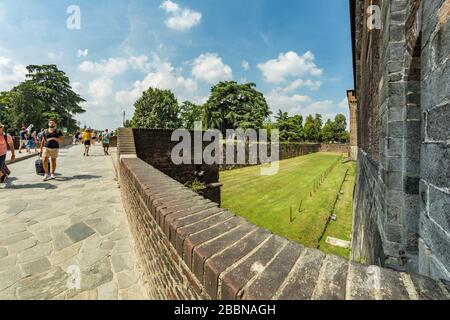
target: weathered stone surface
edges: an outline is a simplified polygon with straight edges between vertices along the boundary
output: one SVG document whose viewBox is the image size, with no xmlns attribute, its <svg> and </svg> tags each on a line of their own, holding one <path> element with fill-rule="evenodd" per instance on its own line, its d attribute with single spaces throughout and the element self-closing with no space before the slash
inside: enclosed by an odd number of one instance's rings
<svg viewBox="0 0 450 320">
<path fill-rule="evenodd" d="M 73 242 L 78 242 L 83 240 L 89 237 L 94 234 L 95 234 L 95 231 L 90 228 L 90 227 L 83 223 L 79 223 L 79 224 L 74 225 L 67 229 L 65 232 L 70 238 Z"/>
<path fill-rule="evenodd" d="M 42 258 L 40 259 L 32 262 L 26 263 L 22 265 L 22 269 L 25 275 L 29 276 L 30 275 L 34 275 L 42 273 L 51 269 L 51 265 L 48 259 L 46 258 Z"/>
<path fill-rule="evenodd" d="M 276 257 L 255 280 L 251 285 L 244 290 L 243 299 L 250 300 L 269 300 L 273 298 L 277 291 L 285 281 L 304 248 L 296 244 L 288 243 Z"/>
<path fill-rule="evenodd" d="M 146 298 L 147 294 L 142 288 L 142 274 L 135 262 L 134 252 L 126 216 L 119 202 L 120 196 L 109 157 L 101 157 L 102 148 L 92 148 L 93 154 L 99 155 L 94 163 L 87 168 L 82 160 L 82 152 L 76 147 L 68 149 L 61 149 L 60 169 L 63 176 L 48 183 L 47 191 L 42 193 L 42 184 L 39 177 L 29 170 L 33 164 L 33 159 L 15 163 L 11 167 L 16 180 L 11 179 L 6 188 L 0 190 L 0 288 L 0 299 L 119 299 L 117 274 L 111 266 L 110 256 L 115 256 L 113 252 L 117 247 L 124 259 L 122 267 L 119 261 L 115 266 L 125 268 L 140 281 L 126 290 L 122 298 L 131 297 Z M 81 290 L 69 289 L 68 284 L 69 276 L 77 276 L 76 272 L 70 275 L 66 272 L 80 268 Z M 21 204 L 31 204 L 21 211 Z M 79 183 L 88 178 L 90 183 Z M 73 172 L 77 172 L 78 176 L 73 176 Z M 110 284 L 110 291 L 105 284 Z M 11 206 L 17 209 L 9 210 Z"/>
</svg>

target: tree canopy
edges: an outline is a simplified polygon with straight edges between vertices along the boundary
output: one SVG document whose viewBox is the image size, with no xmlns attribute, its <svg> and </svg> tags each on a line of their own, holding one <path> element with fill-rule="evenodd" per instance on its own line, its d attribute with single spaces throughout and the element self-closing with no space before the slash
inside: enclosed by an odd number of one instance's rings
<svg viewBox="0 0 450 320">
<path fill-rule="evenodd" d="M 175 129 L 180 127 L 180 121 L 178 115 L 179 108 L 177 100 L 174 95 L 170 90 L 162 90 L 150 87 L 147 91 L 143 92 L 142 97 L 137 100 L 134 105 L 135 109 L 134 115 L 131 122 L 131 126 L 135 128 L 152 128 Z"/>
<path fill-rule="evenodd" d="M 72 89 L 69 79 L 64 72 L 58 69 L 56 65 L 31 65 L 27 67 L 28 73 L 26 76 L 27 79 L 9 91 L 0 93 L 0 105 L 3 106 L 1 113 L 2 122 L 5 122 L 11 132 L 17 133 L 24 124 L 32 124 L 37 128 L 44 127 L 49 118 L 53 118 L 57 120 L 61 127 L 65 127 L 71 131 L 76 129 L 77 125 L 73 116 L 85 112 L 81 105 L 85 100 Z"/>
<path fill-rule="evenodd" d="M 180 119 L 182 127 L 189 130 L 193 130 L 194 129 L 194 125 L 196 121 L 204 121 L 205 115 L 205 109 L 203 105 L 198 105 L 188 101 L 184 101 L 181 105 L 179 109 Z"/>
<path fill-rule="evenodd" d="M 243 84 L 239 84 L 233 81 L 221 82 L 213 87 L 209 98 L 205 105 L 205 115 L 206 127 L 211 128 L 220 129 L 223 133 L 227 129 L 234 129 L 238 128 L 247 129 L 249 128 L 258 129 L 262 128 L 266 119 L 270 116 L 271 112 L 263 94 L 256 90 L 256 85 L 253 83 Z"/>
</svg>

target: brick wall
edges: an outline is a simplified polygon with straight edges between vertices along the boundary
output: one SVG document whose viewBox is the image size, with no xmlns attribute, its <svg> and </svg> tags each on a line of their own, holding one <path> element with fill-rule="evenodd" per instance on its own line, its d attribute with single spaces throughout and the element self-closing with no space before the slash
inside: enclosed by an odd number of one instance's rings
<svg viewBox="0 0 450 320">
<path fill-rule="evenodd" d="M 196 179 L 209 186 L 204 195 L 215 202 L 220 204 L 220 187 L 216 186 L 219 181 L 219 165 L 207 165 L 203 163 L 202 165 L 195 165 L 193 159 L 193 151 L 191 164 L 175 165 L 171 158 L 171 154 L 174 147 L 179 142 L 172 142 L 171 138 L 173 130 L 155 129 L 134 129 L 133 131 L 136 144 L 136 149 L 138 157 L 179 182 L 185 184 Z M 193 138 L 193 133 L 190 134 Z"/>
<path fill-rule="evenodd" d="M 134 139 L 131 129 L 121 129 L 118 144 L 119 170 L 119 180 L 124 206 L 130 225 L 139 260 L 143 268 L 150 297 L 154 299 L 221 299 L 225 300 L 276 299 L 450 299 L 446 284 L 422 276 L 405 274 L 375 267 L 364 266 L 293 243 L 257 227 L 227 211 L 220 208 L 214 203 L 201 197 L 163 173 L 137 157 L 133 147 Z"/>
</svg>

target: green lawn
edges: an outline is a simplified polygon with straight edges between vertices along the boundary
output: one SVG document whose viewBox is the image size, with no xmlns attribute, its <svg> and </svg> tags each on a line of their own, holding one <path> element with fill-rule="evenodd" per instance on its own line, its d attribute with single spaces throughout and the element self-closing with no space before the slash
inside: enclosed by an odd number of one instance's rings
<svg viewBox="0 0 450 320">
<path fill-rule="evenodd" d="M 310 192 L 313 188 L 315 180 L 342 155 L 337 153 L 316 153 L 279 162 L 280 169 L 278 174 L 273 176 L 261 176 L 259 166 L 221 172 L 222 192 L 222 206 L 247 219 L 258 226 L 268 229 L 274 233 L 313 248 L 317 248 L 319 239 L 323 233 L 335 199 L 347 168 L 351 168 L 354 164 L 343 164 L 339 162 L 332 172 L 325 180 L 316 193 L 311 197 Z M 338 229 L 343 235 L 351 226 L 351 193 L 348 198 L 350 205 L 337 203 L 343 212 L 350 207 L 345 219 L 338 219 L 337 224 L 346 224 Z M 292 206 L 295 221 L 290 222 L 290 210 Z M 299 205 L 302 200 L 302 213 L 298 213 Z M 325 251 L 332 251 L 325 245 L 321 249 Z M 349 253 L 335 252 L 345 256 Z M 326 231 L 331 235 L 334 229 Z M 348 236 L 342 239 L 347 240 Z"/>
</svg>

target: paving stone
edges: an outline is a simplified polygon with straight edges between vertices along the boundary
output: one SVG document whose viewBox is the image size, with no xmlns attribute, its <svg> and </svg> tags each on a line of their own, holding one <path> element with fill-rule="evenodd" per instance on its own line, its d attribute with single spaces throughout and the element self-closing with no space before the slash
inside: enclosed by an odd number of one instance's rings
<svg viewBox="0 0 450 320">
<path fill-rule="evenodd" d="M 111 257 L 111 261 L 113 268 L 116 273 L 118 273 L 124 270 L 129 270 L 132 268 L 131 261 L 131 255 L 129 254 L 113 254 Z"/>
<path fill-rule="evenodd" d="M 82 271 L 81 286 L 81 290 L 89 290 L 93 289 L 113 280 L 113 273 L 111 269 L 111 265 L 108 258 L 103 258 L 103 259 L 92 266 L 92 267 L 85 271 Z"/>
<path fill-rule="evenodd" d="M 0 205 L 0 289 L 0 299 L 52 299 L 56 300 L 75 299 L 87 300 L 104 299 L 137 299 L 148 296 L 139 281 L 143 275 L 137 269 L 127 218 L 120 203 L 120 195 L 114 176 L 111 159 L 101 156 L 102 148 L 93 148 L 93 153 L 100 155 L 91 166 L 87 166 L 82 160 L 81 148 L 74 147 L 69 149 L 62 149 L 59 169 L 65 181 L 52 181 L 53 189 L 42 192 L 41 179 L 28 169 L 33 165 L 34 159 L 21 161 L 12 165 L 13 172 L 19 178 L 11 183 L 18 188 L 1 190 Z M 82 290 L 71 289 L 67 286 L 69 278 L 67 271 L 70 266 L 80 266 Z M 83 177 L 94 177 L 87 184 Z M 119 296 L 119 277 L 122 288 Z M 83 195 L 87 193 L 93 196 L 87 198 Z M 52 197 L 50 209 L 48 197 Z M 76 179 L 72 172 L 77 172 Z M 19 187 L 27 185 L 27 189 Z M 35 184 L 36 188 L 30 189 Z"/>
<path fill-rule="evenodd" d="M 6 248 L 0 247 L 0 259 L 1 259 L 7 256 L 8 254 L 8 250 Z"/>
<path fill-rule="evenodd" d="M 80 243 L 76 243 L 78 244 L 73 244 L 73 245 L 56 252 L 53 253 L 49 258 L 52 264 L 54 265 L 58 265 L 64 262 L 77 255 L 79 252 L 82 244 Z"/>
<path fill-rule="evenodd" d="M 7 246 L 27 239 L 33 236 L 33 234 L 27 231 L 19 233 L 17 233 L 9 236 L 9 237 L 1 239 L 0 242 L 0 246 Z"/>
<path fill-rule="evenodd" d="M 22 265 L 22 269 L 25 275 L 30 276 L 28 275 L 33 275 L 41 273 L 47 271 L 51 269 L 51 265 L 48 259 L 47 258 L 44 258 L 28 263 Z"/>
<path fill-rule="evenodd" d="M 24 277 L 24 275 L 20 268 L 16 266 L 10 269 L 7 269 L 1 272 L 0 273 L 0 291 L 1 291 L 13 285 L 17 282 Z"/>
<path fill-rule="evenodd" d="M 103 220 L 95 226 L 95 228 L 100 234 L 104 236 L 111 233 L 111 232 L 115 231 L 115 229 L 114 225 L 109 222 L 109 221 L 105 219 L 101 219 Z"/>
<path fill-rule="evenodd" d="M 9 269 L 15 266 L 17 261 L 17 257 L 16 254 L 1 258 L 0 260 L 0 270 L 4 270 Z"/>
<path fill-rule="evenodd" d="M 65 232 L 72 240 L 72 241 L 77 242 L 81 241 L 89 237 L 94 234 L 96 232 L 84 223 L 80 223 L 75 225 L 74 225 L 67 229 Z"/>
<path fill-rule="evenodd" d="M 7 247 L 10 254 L 21 252 L 22 252 L 37 245 L 39 243 L 36 239 L 30 238 L 24 240 L 14 244 L 12 244 Z"/>
<path fill-rule="evenodd" d="M 118 283 L 119 289 L 124 289 L 129 287 L 137 283 L 138 279 L 138 277 L 136 273 L 132 271 L 126 270 L 117 274 Z"/>
<path fill-rule="evenodd" d="M 74 242 L 65 234 L 64 233 L 60 233 L 54 238 L 53 245 L 55 250 L 58 251 L 62 250 L 72 245 L 73 245 Z"/>
<path fill-rule="evenodd" d="M 98 287 L 97 290 L 98 296 L 98 300 L 117 300 L 118 298 L 118 287 L 116 283 L 114 282 L 109 282 Z"/>
<path fill-rule="evenodd" d="M 119 292 L 118 296 L 119 300 L 143 300 L 146 294 L 145 294 L 144 290 L 140 285 L 136 284 L 128 288 L 119 290 Z"/>
<path fill-rule="evenodd" d="M 17 292 L 17 297 L 22 300 L 49 300 L 67 290 L 67 283 L 70 276 L 60 268 L 54 268 L 48 272 L 36 275 L 26 278 L 22 280 L 18 283 Z"/>
<path fill-rule="evenodd" d="M 26 226 L 23 224 L 9 224 L 9 223 L 0 226 L 0 232 L 1 238 L 5 238 L 5 237 L 18 233 L 27 231 L 26 230 Z"/>
<path fill-rule="evenodd" d="M 44 244 L 39 244 L 32 248 L 26 250 L 18 254 L 18 262 L 23 263 L 39 259 L 43 257 L 45 257 L 49 256 L 52 251 L 52 247 L 51 243 L 48 243 Z"/>
</svg>

